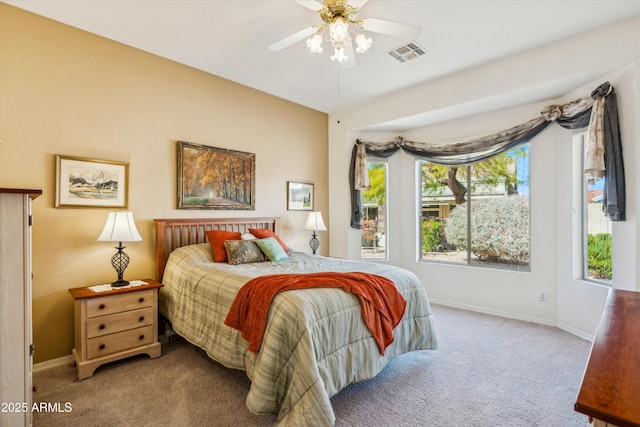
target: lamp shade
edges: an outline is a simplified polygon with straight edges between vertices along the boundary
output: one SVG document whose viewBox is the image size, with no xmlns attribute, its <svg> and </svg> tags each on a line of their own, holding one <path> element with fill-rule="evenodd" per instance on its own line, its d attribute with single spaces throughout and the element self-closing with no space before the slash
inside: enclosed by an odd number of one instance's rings
<svg viewBox="0 0 640 427">
<path fill-rule="evenodd" d="M 323 220 L 321 212 L 317 211 L 312 211 L 314 212 L 309 212 L 304 228 L 305 230 L 322 231 L 327 230 Z"/>
<path fill-rule="evenodd" d="M 141 241 L 142 239 L 135 225 L 132 212 L 128 211 L 118 211 L 116 212 L 109 212 L 107 220 L 103 230 L 97 241 L 129 242 L 134 241 Z"/>
</svg>

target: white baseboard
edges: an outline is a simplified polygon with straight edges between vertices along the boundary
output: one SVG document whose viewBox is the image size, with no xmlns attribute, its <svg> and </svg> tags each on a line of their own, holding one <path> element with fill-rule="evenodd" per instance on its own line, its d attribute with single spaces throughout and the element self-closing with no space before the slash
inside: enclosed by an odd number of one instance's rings
<svg viewBox="0 0 640 427">
<path fill-rule="evenodd" d="M 471 311 L 507 318 L 526 321 L 551 326 L 557 326 L 557 322 L 554 322 L 547 319 L 521 315 L 516 313 L 506 312 L 490 309 L 485 307 L 463 304 L 430 298 L 430 302 L 434 304 L 440 305 Z"/>
<path fill-rule="evenodd" d="M 558 322 L 558 323 L 557 327 L 563 330 L 583 339 L 592 343 L 594 339 L 593 335 L 581 330 L 579 330 L 568 325 L 562 322 Z"/>
<path fill-rule="evenodd" d="M 33 367 L 33 373 L 35 373 L 49 369 L 70 364 L 74 362 L 73 357 L 70 353 L 70 355 L 34 364 Z"/>
<path fill-rule="evenodd" d="M 434 299 L 430 298 L 430 303 L 471 311 L 502 317 L 531 322 L 556 327 L 587 341 L 592 342 L 594 337 L 583 331 L 578 330 L 560 322 L 535 317 L 519 315 L 519 314 L 488 309 L 484 307 L 455 303 L 447 301 Z"/>
</svg>

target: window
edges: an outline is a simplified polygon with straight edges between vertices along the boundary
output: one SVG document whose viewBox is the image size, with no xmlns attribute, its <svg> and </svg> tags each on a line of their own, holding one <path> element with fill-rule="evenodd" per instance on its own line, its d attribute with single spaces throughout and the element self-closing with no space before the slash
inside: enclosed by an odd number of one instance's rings
<svg viewBox="0 0 640 427">
<path fill-rule="evenodd" d="M 466 166 L 452 167 L 421 161 L 419 165 L 421 173 L 421 233 L 420 238 L 421 260 L 450 262 L 454 263 L 491 265 L 509 268 L 528 270 L 530 238 L 529 215 L 529 145 L 527 144 L 489 159 Z"/>
<path fill-rule="evenodd" d="M 368 162 L 368 170 L 371 188 L 361 192 L 363 209 L 362 220 L 361 259 L 387 259 L 386 234 L 386 217 L 387 207 L 386 203 L 387 195 L 387 163 L 383 162 Z"/>
<path fill-rule="evenodd" d="M 605 177 L 589 183 L 584 175 L 584 155 L 586 147 L 586 133 L 581 133 L 576 136 L 580 149 L 576 151 L 580 158 L 580 170 L 582 197 L 582 275 L 582 279 L 597 281 L 604 284 L 610 285 L 612 280 L 612 221 L 604 214 L 603 203 Z"/>
</svg>

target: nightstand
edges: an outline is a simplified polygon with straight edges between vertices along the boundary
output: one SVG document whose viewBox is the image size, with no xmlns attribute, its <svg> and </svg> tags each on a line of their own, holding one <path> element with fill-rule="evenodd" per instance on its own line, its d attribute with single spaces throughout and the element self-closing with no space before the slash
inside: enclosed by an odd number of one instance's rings
<svg viewBox="0 0 640 427">
<path fill-rule="evenodd" d="M 161 345 L 158 341 L 158 291 L 162 284 L 150 279 L 144 279 L 145 285 L 121 288 L 111 288 L 102 292 L 96 292 L 87 287 L 68 289 L 74 299 L 75 347 L 72 352 L 77 369 L 79 380 L 91 377 L 96 369 L 103 364 L 140 354 L 148 354 L 152 359 L 161 356 Z"/>
</svg>

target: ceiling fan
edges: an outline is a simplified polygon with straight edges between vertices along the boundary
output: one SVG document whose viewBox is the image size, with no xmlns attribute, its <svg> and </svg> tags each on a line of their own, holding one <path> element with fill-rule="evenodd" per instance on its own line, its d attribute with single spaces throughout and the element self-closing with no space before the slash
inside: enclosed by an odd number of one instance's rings
<svg viewBox="0 0 640 427">
<path fill-rule="evenodd" d="M 326 41 L 331 43 L 334 53 L 331 59 L 342 64 L 345 69 L 355 66 L 355 59 L 353 41 L 356 45 L 355 52 L 360 53 L 366 52 L 372 46 L 372 39 L 366 36 L 362 31 L 384 34 L 402 38 L 413 39 L 419 35 L 421 28 L 416 26 L 381 19 L 365 17 L 357 17 L 358 11 L 366 4 L 368 0 L 325 0 L 321 3 L 313 0 L 299 0 L 297 3 L 319 14 L 324 23 L 314 25 L 297 32 L 269 46 L 272 51 L 279 51 L 307 37 L 306 43 L 308 48 L 315 53 L 323 52 L 322 42 Z"/>
</svg>

